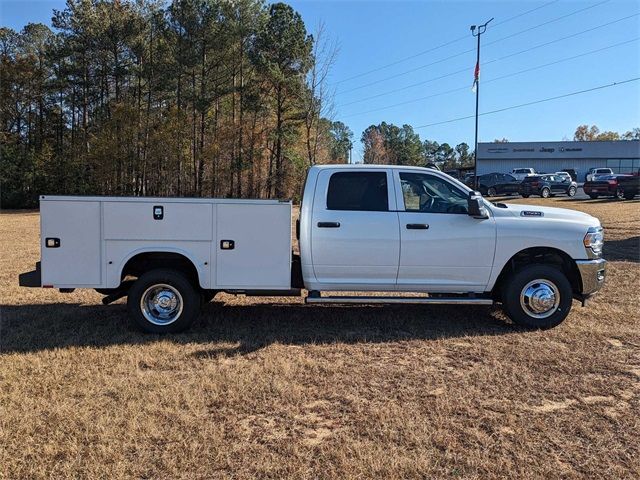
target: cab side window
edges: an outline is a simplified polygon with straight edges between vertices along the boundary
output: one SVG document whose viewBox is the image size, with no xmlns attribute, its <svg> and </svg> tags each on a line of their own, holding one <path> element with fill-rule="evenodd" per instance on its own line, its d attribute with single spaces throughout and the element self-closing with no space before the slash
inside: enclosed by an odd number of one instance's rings
<svg viewBox="0 0 640 480">
<path fill-rule="evenodd" d="M 329 182 L 327 198 L 327 210 L 333 210 L 370 211 L 388 211 L 387 172 L 339 172 L 331 175 Z"/>
<path fill-rule="evenodd" d="M 467 214 L 467 197 L 464 192 L 455 187 L 454 185 L 438 177 L 426 174 L 405 172 L 400 174 L 401 185 L 404 201 L 405 211 L 410 212 Z"/>
</svg>

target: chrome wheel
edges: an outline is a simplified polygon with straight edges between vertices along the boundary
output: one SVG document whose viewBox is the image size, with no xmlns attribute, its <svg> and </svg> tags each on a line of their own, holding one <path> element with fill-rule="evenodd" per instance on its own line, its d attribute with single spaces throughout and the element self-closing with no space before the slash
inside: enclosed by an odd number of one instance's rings
<svg viewBox="0 0 640 480">
<path fill-rule="evenodd" d="M 542 319 L 546 318 L 554 314 L 558 309 L 560 302 L 560 295 L 557 286 L 549 280 L 541 279 L 536 279 L 526 284 L 522 290 L 520 296 L 520 303 L 523 310 L 528 315 L 533 318 Z"/>
<path fill-rule="evenodd" d="M 487 196 L 491 197 L 496 196 L 497 193 L 495 188 L 492 187 L 488 189 Z"/>
<path fill-rule="evenodd" d="M 168 325 L 176 321 L 181 315 L 183 308 L 183 298 L 179 291 L 173 286 L 166 284 L 155 284 L 146 289 L 141 298 L 140 305 L 141 310 L 144 316 L 150 323 L 161 326 Z"/>
<path fill-rule="evenodd" d="M 568 196 L 572 197 L 575 196 L 576 192 L 576 188 L 574 187 L 570 187 L 568 192 Z"/>
<path fill-rule="evenodd" d="M 549 198 L 550 194 L 550 190 L 547 188 L 543 188 L 542 192 L 541 193 L 541 197 L 545 198 Z"/>
</svg>

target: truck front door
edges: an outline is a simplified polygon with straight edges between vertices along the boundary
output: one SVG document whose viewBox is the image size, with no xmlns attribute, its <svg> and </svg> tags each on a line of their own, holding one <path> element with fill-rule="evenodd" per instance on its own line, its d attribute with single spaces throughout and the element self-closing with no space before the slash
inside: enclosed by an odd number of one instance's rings
<svg viewBox="0 0 640 480">
<path fill-rule="evenodd" d="M 400 242 L 396 201 L 391 173 L 385 169 L 358 170 L 327 169 L 319 172 L 314 196 L 311 231 L 311 246 L 313 269 L 317 282 L 322 284 L 321 289 L 343 289 L 356 288 L 360 290 L 387 290 L 395 288 L 399 260 Z"/>
<path fill-rule="evenodd" d="M 489 279 L 493 263 L 496 239 L 496 229 L 493 217 L 486 219 L 477 219 L 467 215 L 467 193 L 454 184 L 434 174 L 411 171 L 394 171 L 400 224 L 401 250 L 397 284 L 399 290 L 409 290 L 458 293 L 483 291 Z"/>
</svg>

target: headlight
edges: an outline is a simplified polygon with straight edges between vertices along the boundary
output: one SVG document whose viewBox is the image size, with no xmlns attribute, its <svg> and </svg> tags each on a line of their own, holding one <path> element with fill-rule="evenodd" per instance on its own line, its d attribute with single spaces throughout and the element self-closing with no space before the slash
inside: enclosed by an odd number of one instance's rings
<svg viewBox="0 0 640 480">
<path fill-rule="evenodd" d="M 588 231 L 583 240 L 584 246 L 588 249 L 590 249 L 593 254 L 597 256 L 601 255 L 604 242 L 604 235 L 602 227 L 590 227 Z"/>
</svg>

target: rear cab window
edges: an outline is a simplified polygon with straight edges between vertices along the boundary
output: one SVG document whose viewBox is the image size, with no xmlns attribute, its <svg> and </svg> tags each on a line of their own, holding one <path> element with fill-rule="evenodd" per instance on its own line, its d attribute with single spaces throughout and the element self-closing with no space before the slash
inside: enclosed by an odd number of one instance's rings
<svg viewBox="0 0 640 480">
<path fill-rule="evenodd" d="M 386 171 L 376 172 L 352 172 L 337 172 L 332 174 L 329 181 L 326 203 L 327 210 L 360 211 L 389 211 L 389 205 L 387 175 Z"/>
</svg>

